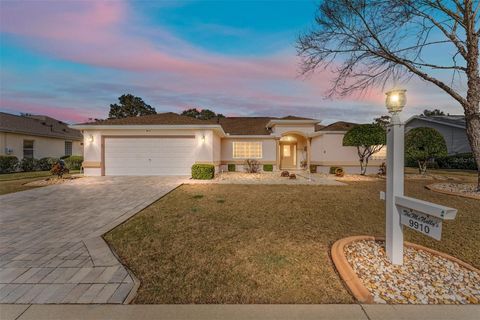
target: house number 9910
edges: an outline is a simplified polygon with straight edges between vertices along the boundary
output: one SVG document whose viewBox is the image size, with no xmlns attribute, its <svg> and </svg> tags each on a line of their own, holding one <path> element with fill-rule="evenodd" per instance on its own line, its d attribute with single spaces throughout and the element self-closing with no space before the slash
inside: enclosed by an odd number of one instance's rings
<svg viewBox="0 0 480 320">
<path fill-rule="evenodd" d="M 410 227 L 425 233 L 427 234 L 430 233 L 430 228 L 428 225 L 424 225 L 424 224 L 418 222 L 411 219 L 409 219 L 409 225 Z"/>
</svg>

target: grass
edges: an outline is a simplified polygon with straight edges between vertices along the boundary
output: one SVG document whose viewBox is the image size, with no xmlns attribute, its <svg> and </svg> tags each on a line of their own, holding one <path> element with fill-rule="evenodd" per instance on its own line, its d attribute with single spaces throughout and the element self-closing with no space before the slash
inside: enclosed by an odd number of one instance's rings
<svg viewBox="0 0 480 320">
<path fill-rule="evenodd" d="M 27 183 L 34 181 L 39 180 L 52 176 L 50 171 L 36 171 L 32 172 L 20 172 L 16 173 L 0 174 L 0 195 L 21 191 L 32 189 L 38 187 L 26 186 Z M 78 169 L 77 171 L 72 171 L 71 174 L 79 173 Z"/>
<path fill-rule="evenodd" d="M 134 303 L 354 303 L 353 299 L 338 277 L 329 255 L 331 245 L 338 239 L 353 235 L 384 235 L 385 223 L 384 202 L 379 200 L 379 191 L 385 190 L 385 181 L 351 183 L 347 186 L 223 185 L 184 185 L 161 199 L 106 235 L 106 239 L 142 282 Z M 458 208 L 459 212 L 455 220 L 444 223 L 441 242 L 406 229 L 406 239 L 453 255 L 480 268 L 480 232 L 479 201 L 435 193 L 424 188 L 429 181 L 406 181 L 406 195 Z M 194 195 L 204 195 L 200 199 Z"/>
</svg>

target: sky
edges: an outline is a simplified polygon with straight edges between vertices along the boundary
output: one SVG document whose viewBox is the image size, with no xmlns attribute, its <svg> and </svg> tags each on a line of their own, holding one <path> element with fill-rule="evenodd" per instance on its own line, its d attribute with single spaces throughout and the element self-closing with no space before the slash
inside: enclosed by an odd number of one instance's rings
<svg viewBox="0 0 480 320">
<path fill-rule="evenodd" d="M 130 93 L 140 97 L 159 112 L 180 112 L 190 107 L 207 108 L 228 116 L 277 116 L 296 115 L 318 119 L 327 124 L 335 121 L 370 122 L 376 117 L 386 113 L 384 105 L 384 94 L 380 88 L 373 89 L 368 94 L 339 98 L 324 98 L 332 77 L 331 70 L 321 70 L 307 77 L 299 74 L 300 59 L 296 56 L 295 42 L 299 35 L 311 29 L 318 1 L 303 0 L 291 1 L 45 1 L 16 1 L 0 0 L 0 111 L 17 114 L 22 113 L 43 114 L 71 123 L 85 122 L 90 118 L 107 118 L 110 103 L 115 103 L 120 95 Z M 462 108 L 447 95 L 432 85 L 415 79 L 404 85 L 408 92 L 408 104 L 403 117 L 421 113 L 425 109 L 439 108 L 452 114 L 462 114 Z"/>
</svg>

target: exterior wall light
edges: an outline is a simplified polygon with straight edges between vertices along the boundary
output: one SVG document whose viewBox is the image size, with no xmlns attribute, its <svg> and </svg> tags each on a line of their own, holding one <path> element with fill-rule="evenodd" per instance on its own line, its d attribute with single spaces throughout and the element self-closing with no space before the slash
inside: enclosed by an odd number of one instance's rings
<svg viewBox="0 0 480 320">
<path fill-rule="evenodd" d="M 94 140 L 94 139 L 93 135 L 89 135 L 88 141 L 91 142 L 95 141 Z"/>
<path fill-rule="evenodd" d="M 386 92 L 386 106 L 389 112 L 389 113 L 394 114 L 401 112 L 404 107 L 406 104 L 406 90 L 402 89 L 398 89 L 400 90 L 393 90 Z"/>
<path fill-rule="evenodd" d="M 204 134 L 203 133 L 201 140 L 202 138 L 202 142 L 206 142 L 205 141 L 206 138 Z"/>
</svg>

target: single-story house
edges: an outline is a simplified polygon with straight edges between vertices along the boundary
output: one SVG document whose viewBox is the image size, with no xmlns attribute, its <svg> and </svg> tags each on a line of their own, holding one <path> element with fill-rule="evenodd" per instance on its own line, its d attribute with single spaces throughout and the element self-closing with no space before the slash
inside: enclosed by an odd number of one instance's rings
<svg viewBox="0 0 480 320">
<path fill-rule="evenodd" d="M 40 159 L 46 157 L 55 157 L 57 158 L 68 155 L 83 155 L 83 137 L 80 131 L 69 127 L 66 123 L 43 115 L 23 115 L 21 116 L 0 112 L 0 155 L 10 155 L 15 156 L 19 159 L 26 158 L 31 158 Z"/>
<path fill-rule="evenodd" d="M 206 163 L 215 165 L 217 171 L 226 171 L 228 164 L 235 164 L 237 171 L 243 170 L 243 165 L 246 159 L 256 159 L 262 164 L 272 164 L 275 170 L 296 170 L 316 164 L 318 172 L 327 172 L 331 166 L 343 166 L 347 172 L 359 172 L 359 165 L 356 147 L 344 147 L 342 143 L 344 134 L 355 124 L 344 122 L 337 122 L 327 126 L 321 126 L 318 120 L 292 116 L 280 118 L 268 117 L 230 117 L 207 120 L 201 120 L 172 113 L 162 113 L 153 115 L 106 120 L 70 126 L 82 131 L 84 136 L 84 173 L 89 176 L 118 175 L 190 175 L 192 165 L 196 163 Z M 379 166 L 385 158 L 381 157 L 370 161 L 370 172 L 377 172 Z"/>
<path fill-rule="evenodd" d="M 466 133 L 466 129 L 465 116 L 461 115 L 446 115 L 444 116 L 413 116 L 406 121 L 405 126 L 405 131 L 406 133 L 413 128 L 424 127 L 434 128 L 444 137 L 449 155 L 455 154 L 472 152 Z"/>
</svg>

